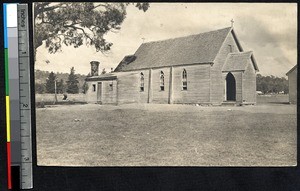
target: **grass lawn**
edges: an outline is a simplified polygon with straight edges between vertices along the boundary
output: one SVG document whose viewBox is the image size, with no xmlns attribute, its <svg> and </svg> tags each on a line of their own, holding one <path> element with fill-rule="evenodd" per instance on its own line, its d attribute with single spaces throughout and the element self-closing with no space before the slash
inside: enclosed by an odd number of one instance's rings
<svg viewBox="0 0 300 191">
<path fill-rule="evenodd" d="M 88 104 L 86 105 L 67 105 L 36 109 L 36 121 L 38 165 L 75 166 L 289 166 L 296 165 L 296 106 L 284 104 L 265 104 L 253 106 L 231 107 L 218 107 L 183 105 L 154 105 L 156 104 L 111 106 L 105 105 Z"/>
</svg>

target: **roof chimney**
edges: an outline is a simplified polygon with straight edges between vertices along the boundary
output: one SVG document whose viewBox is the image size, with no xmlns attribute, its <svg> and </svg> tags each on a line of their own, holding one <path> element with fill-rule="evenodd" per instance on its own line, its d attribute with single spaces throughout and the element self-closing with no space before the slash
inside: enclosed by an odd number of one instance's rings
<svg viewBox="0 0 300 191">
<path fill-rule="evenodd" d="M 98 76 L 99 74 L 99 66 L 100 62 L 96 61 L 92 61 L 90 62 L 91 66 L 91 76 Z"/>
</svg>

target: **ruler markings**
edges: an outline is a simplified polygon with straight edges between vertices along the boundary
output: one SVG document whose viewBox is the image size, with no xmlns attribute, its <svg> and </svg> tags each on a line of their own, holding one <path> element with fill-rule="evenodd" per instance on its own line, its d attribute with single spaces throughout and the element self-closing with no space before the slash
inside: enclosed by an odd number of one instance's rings
<svg viewBox="0 0 300 191">
<path fill-rule="evenodd" d="M 21 189 L 29 189 L 33 187 L 32 166 L 32 145 L 31 140 L 32 142 L 31 133 L 31 113 L 30 102 L 31 104 L 30 97 L 30 73 L 29 52 L 28 39 L 29 41 L 28 34 L 28 10 L 26 5 L 19 4 L 18 9 L 18 27 L 19 37 L 18 35 L 19 41 L 19 78 L 20 82 L 19 83 L 21 87 L 19 88 L 20 94 L 20 109 L 21 131 L 21 171 L 20 175 L 21 183 Z"/>
</svg>

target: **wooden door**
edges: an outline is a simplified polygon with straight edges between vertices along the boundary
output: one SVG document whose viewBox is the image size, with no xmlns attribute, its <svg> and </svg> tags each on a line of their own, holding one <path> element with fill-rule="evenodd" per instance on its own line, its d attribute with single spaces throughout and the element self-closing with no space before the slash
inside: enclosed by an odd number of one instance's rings
<svg viewBox="0 0 300 191">
<path fill-rule="evenodd" d="M 236 101 L 236 82 L 234 76 L 233 77 L 232 73 L 228 73 L 227 77 L 226 78 L 226 100 L 229 101 Z"/>
<path fill-rule="evenodd" d="M 97 89 L 97 103 L 102 104 L 102 82 L 98 82 Z"/>
</svg>

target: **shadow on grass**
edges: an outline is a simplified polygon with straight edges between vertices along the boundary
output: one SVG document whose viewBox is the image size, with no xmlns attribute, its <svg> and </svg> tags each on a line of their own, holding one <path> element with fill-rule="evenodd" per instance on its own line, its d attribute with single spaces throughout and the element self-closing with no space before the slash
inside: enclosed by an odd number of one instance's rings
<svg viewBox="0 0 300 191">
<path fill-rule="evenodd" d="M 35 105 L 36 108 L 43 108 L 47 105 L 68 105 L 83 104 L 87 104 L 87 102 L 77 101 L 59 101 L 57 102 L 49 101 L 47 102 L 36 102 Z"/>
</svg>

